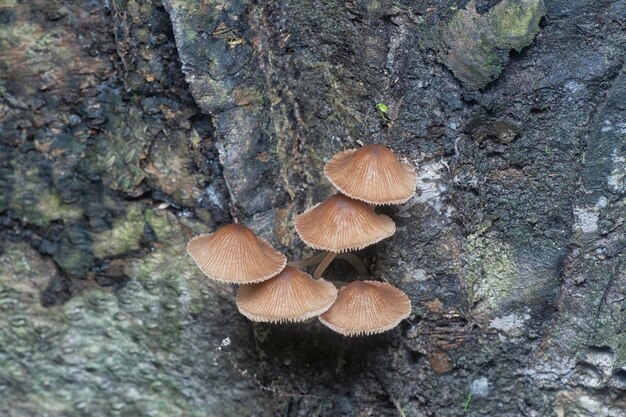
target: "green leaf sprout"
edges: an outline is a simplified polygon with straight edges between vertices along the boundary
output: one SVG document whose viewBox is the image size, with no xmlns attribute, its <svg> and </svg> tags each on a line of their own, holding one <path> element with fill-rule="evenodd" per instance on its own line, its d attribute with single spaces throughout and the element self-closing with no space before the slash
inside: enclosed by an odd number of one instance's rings
<svg viewBox="0 0 626 417">
<path fill-rule="evenodd" d="M 377 103 L 376 106 L 380 113 L 386 115 L 388 112 L 389 108 L 386 104 L 382 103 Z"/>
</svg>

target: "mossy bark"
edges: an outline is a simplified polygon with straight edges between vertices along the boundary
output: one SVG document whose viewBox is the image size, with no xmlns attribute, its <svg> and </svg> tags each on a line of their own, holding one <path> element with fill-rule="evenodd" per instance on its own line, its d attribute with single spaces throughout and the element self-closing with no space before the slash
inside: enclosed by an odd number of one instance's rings
<svg viewBox="0 0 626 417">
<path fill-rule="evenodd" d="M 2 416 L 399 416 L 624 416 L 626 408 L 626 269 L 624 260 L 626 193 L 626 1 L 493 1 L 301 1 L 193 0 L 80 2 L 0 0 L 0 396 Z M 383 209 L 398 223 L 395 236 L 359 254 L 368 261 L 373 276 L 405 290 L 413 302 L 413 315 L 394 330 L 378 336 L 350 340 L 314 322 L 302 325 L 253 325 L 236 312 L 233 287 L 207 282 L 183 250 L 188 238 L 234 220 L 243 221 L 293 258 L 309 253 L 292 228 L 293 216 L 334 192 L 322 174 L 323 163 L 337 151 L 372 142 L 384 142 L 418 170 L 418 194 L 404 205 Z M 337 260 L 327 274 L 329 279 L 350 280 L 355 272 Z"/>
</svg>

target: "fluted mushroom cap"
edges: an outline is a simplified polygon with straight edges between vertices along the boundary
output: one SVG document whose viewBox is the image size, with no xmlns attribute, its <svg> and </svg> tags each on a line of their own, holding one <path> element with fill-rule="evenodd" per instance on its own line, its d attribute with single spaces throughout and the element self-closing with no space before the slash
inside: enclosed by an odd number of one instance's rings
<svg viewBox="0 0 626 417">
<path fill-rule="evenodd" d="M 285 268 L 286 258 L 283 254 L 275 249 L 265 240 L 255 235 L 252 231 L 242 224 L 230 224 L 221 228 L 214 233 L 209 235 L 205 234 L 194 237 L 187 245 L 187 251 L 192 257 L 200 269 L 211 279 L 225 282 L 241 284 L 254 283 L 264 281 L 278 274 Z"/>
<path fill-rule="evenodd" d="M 388 283 L 375 281 L 355 281 L 339 290 L 339 294 L 336 301 L 330 309 L 318 318 L 325 325 L 338 333 L 348 336 L 366 335 L 384 332 L 393 328 L 410 315 L 411 311 L 411 303 L 406 294 Z"/>
<path fill-rule="evenodd" d="M 374 207 L 363 202 L 352 199 L 341 194 L 335 194 L 324 201 L 308 209 L 303 213 L 295 217 L 294 222 L 295 229 L 303 241 L 313 248 L 335 252 L 341 252 L 349 250 L 357 250 L 373 244 L 394 234 L 395 230 L 395 224 L 388 216 L 376 214 Z"/>
<path fill-rule="evenodd" d="M 279 275 L 261 283 L 241 286 L 237 292 L 236 300 L 239 312 L 251 320 L 261 322 L 300 322 L 319 315 L 329 309 L 337 297 L 337 290 L 333 284 L 322 279 L 314 280 L 310 275 L 288 265 Z"/>
<path fill-rule="evenodd" d="M 337 154 L 324 166 L 324 174 L 337 190 L 352 198 L 376 205 L 402 204 L 407 201 L 415 194 L 417 182 L 417 175 L 413 166 L 401 163 L 391 149 L 381 144 L 372 144 L 357 149 L 347 150 Z"/>
</svg>

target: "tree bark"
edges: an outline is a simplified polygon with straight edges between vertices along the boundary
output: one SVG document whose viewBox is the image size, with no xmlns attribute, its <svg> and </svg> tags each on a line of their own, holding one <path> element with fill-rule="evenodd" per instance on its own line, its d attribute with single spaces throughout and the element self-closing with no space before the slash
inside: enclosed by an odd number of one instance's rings
<svg viewBox="0 0 626 417">
<path fill-rule="evenodd" d="M 1 217 L 0 290 L 0 414 L 4 416 L 184 416 L 622 416 L 626 414 L 626 287 L 625 238 L 626 145 L 625 0 L 399 1 L 306 1 L 190 0 L 85 2 L 0 2 L 0 211 Z M 237 313 L 233 287 L 207 282 L 184 251 L 188 238 L 236 220 L 246 224 L 294 259 L 310 253 L 291 227 L 294 216 L 335 192 L 321 170 L 333 153 L 372 142 L 383 142 L 418 170 L 418 194 L 404 205 L 382 209 L 396 221 L 396 235 L 362 252 L 374 276 L 404 290 L 412 300 L 413 314 L 392 332 L 363 338 L 345 338 L 314 322 L 297 325 L 252 324 Z M 356 278 L 356 273 L 337 260 L 324 276 L 344 281 Z"/>
</svg>

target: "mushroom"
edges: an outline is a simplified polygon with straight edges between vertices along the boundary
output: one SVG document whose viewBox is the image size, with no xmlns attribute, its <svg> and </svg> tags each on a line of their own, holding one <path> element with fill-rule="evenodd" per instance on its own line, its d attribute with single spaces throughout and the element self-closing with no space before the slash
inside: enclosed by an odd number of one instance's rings
<svg viewBox="0 0 626 417">
<path fill-rule="evenodd" d="M 396 229 L 394 222 L 388 216 L 376 214 L 374 205 L 397 204 L 407 201 L 415 192 L 417 178 L 413 167 L 400 162 L 389 148 L 379 144 L 338 153 L 324 168 L 325 175 L 342 194 L 336 194 L 295 217 L 294 227 L 301 238 L 307 245 L 327 252 L 287 263 L 286 257 L 242 224 L 226 225 L 211 235 L 204 234 L 189 240 L 187 250 L 201 270 L 211 279 L 243 285 L 237 291 L 236 300 L 239 311 L 251 320 L 265 322 L 299 322 L 318 316 L 322 323 L 335 331 L 348 336 L 363 335 L 383 332 L 394 327 L 411 313 L 411 304 L 406 294 L 389 284 L 375 281 L 358 281 L 348 284 L 338 292 L 333 284 L 319 278 L 336 256 L 351 263 L 361 276 L 368 276 L 367 268 L 359 258 L 352 254 L 343 252 L 361 249 L 393 235 Z M 318 264 L 313 277 L 297 268 Z"/>
<path fill-rule="evenodd" d="M 339 253 L 350 250 L 358 250 L 391 236 L 395 233 L 395 224 L 388 216 L 376 214 L 374 207 L 341 194 L 335 194 L 324 201 L 308 209 L 303 213 L 296 216 L 294 220 L 295 229 L 303 241 L 313 248 Z"/>
<path fill-rule="evenodd" d="M 255 235 L 249 228 L 241 224 L 230 224 L 221 228 L 211 235 L 203 234 L 192 238 L 187 245 L 187 251 L 207 277 L 211 279 L 230 283 L 245 284 L 255 283 L 264 281 L 279 274 L 286 267 L 286 257 L 280 252 L 275 249 L 265 240 Z"/>
<path fill-rule="evenodd" d="M 346 150 L 335 155 L 324 167 L 324 174 L 337 190 L 352 198 L 376 205 L 402 204 L 407 201 L 415 194 L 417 182 L 417 175 L 413 166 L 400 162 L 391 149 L 381 144 L 370 144 L 357 149 Z"/>
<path fill-rule="evenodd" d="M 318 316 L 328 310 L 337 298 L 337 290 L 333 284 L 322 279 L 314 280 L 310 275 L 288 265 L 280 274 L 266 281 L 255 284 L 241 286 L 237 292 L 236 300 L 239 312 L 251 320 L 259 322 L 300 322 Z"/>
<path fill-rule="evenodd" d="M 411 311 L 411 303 L 406 294 L 388 283 L 375 281 L 355 281 L 340 289 L 337 299 L 330 309 L 320 316 L 319 320 L 329 328 L 345 336 L 354 336 L 375 334 L 384 332 L 393 328 L 410 315 Z"/>
<path fill-rule="evenodd" d="M 329 251 L 315 270 L 313 277 L 317 280 L 338 254 L 345 251 L 362 249 L 394 234 L 395 230 L 395 224 L 388 216 L 376 214 L 373 206 L 350 198 L 341 194 L 336 194 L 309 209 L 294 218 L 295 229 L 303 241 L 308 245 L 314 248 Z M 366 270 L 360 261 L 354 257 L 345 258 L 354 265 L 360 272 Z"/>
</svg>

